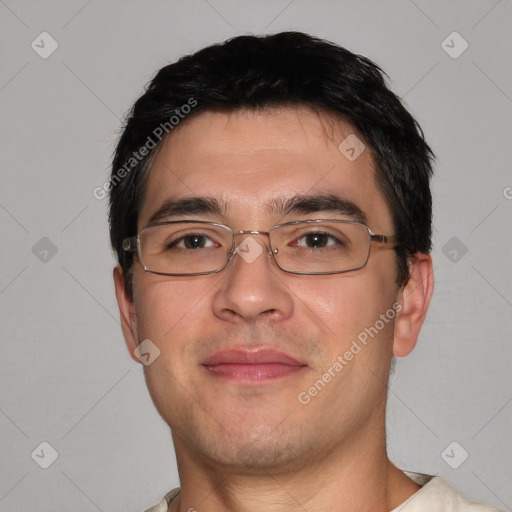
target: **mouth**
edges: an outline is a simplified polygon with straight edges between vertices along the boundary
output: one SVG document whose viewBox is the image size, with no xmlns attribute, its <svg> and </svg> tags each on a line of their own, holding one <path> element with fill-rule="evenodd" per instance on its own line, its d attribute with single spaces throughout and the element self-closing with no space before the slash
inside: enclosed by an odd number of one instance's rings
<svg viewBox="0 0 512 512">
<path fill-rule="evenodd" d="M 242 348 L 219 351 L 200 364 L 215 378 L 233 381 L 243 384 L 256 384 L 290 376 L 302 371 L 307 365 L 287 354 L 270 348 L 259 347 L 261 348 Z"/>
</svg>

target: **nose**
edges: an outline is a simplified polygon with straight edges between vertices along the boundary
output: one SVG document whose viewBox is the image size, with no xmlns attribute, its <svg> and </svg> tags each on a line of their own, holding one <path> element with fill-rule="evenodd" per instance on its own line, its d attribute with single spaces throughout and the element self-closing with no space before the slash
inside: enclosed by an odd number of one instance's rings
<svg viewBox="0 0 512 512">
<path fill-rule="evenodd" d="M 242 238 L 238 239 L 235 253 L 224 270 L 225 276 L 220 282 L 219 289 L 215 292 L 212 304 L 214 314 L 221 319 L 233 322 L 247 321 L 254 322 L 260 319 L 279 321 L 290 317 L 293 312 L 293 295 L 284 282 L 284 278 L 272 257 L 268 238 L 262 237 L 267 233 L 253 232 L 237 232 Z"/>
</svg>

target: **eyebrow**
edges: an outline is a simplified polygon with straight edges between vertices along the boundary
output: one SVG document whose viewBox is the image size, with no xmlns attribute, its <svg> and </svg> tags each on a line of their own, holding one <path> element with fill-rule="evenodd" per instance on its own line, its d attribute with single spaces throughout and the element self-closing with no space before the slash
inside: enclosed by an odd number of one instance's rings
<svg viewBox="0 0 512 512">
<path fill-rule="evenodd" d="M 152 214 L 149 220 L 149 224 L 157 223 L 175 217 L 187 215 L 197 215 L 201 214 L 222 215 L 227 211 L 227 205 L 221 202 L 217 198 L 211 197 L 186 197 L 178 199 L 168 199 Z"/>
<path fill-rule="evenodd" d="M 268 205 L 270 211 L 273 215 L 280 216 L 286 216 L 290 214 L 307 214 L 325 212 L 330 212 L 339 214 L 348 217 L 352 220 L 366 224 L 367 218 L 364 212 L 352 201 L 334 194 L 317 194 L 311 195 L 296 195 L 290 198 L 279 198 L 271 200 Z"/>
<path fill-rule="evenodd" d="M 307 194 L 305 195 L 296 195 L 289 198 L 275 198 L 267 203 L 266 207 L 270 214 L 277 217 L 283 217 L 292 214 L 307 214 L 325 212 L 336 213 L 348 217 L 352 220 L 366 224 L 367 218 L 363 211 L 353 202 L 345 198 L 332 194 Z M 227 214 L 228 206 L 226 202 L 210 196 L 203 196 L 199 197 L 188 197 L 177 199 L 168 199 L 151 215 L 148 225 L 169 220 L 175 217 L 204 214 L 222 216 Z"/>
</svg>

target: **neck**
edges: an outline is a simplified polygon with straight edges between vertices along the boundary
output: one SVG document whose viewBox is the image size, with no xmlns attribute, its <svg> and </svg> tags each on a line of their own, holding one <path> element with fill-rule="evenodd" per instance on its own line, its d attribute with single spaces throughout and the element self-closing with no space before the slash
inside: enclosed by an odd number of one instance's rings
<svg viewBox="0 0 512 512">
<path fill-rule="evenodd" d="M 207 510 L 211 512 L 291 512 L 309 510 L 339 510 L 387 512 L 397 507 L 418 490 L 419 486 L 413 482 L 390 462 L 386 454 L 384 433 L 377 437 L 374 431 L 350 440 L 344 440 L 329 453 L 310 458 L 302 464 L 297 464 L 292 468 L 270 468 L 266 471 L 255 474 L 204 463 L 185 451 L 179 439 L 174 438 L 181 482 L 181 495 L 172 503 L 171 512 L 178 512 Z"/>
</svg>

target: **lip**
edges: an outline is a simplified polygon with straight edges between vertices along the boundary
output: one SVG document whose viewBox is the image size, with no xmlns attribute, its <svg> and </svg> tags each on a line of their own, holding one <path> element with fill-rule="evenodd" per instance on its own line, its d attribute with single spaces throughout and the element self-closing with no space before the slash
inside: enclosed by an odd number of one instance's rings
<svg viewBox="0 0 512 512">
<path fill-rule="evenodd" d="M 218 351 L 200 364 L 212 375 L 218 378 L 252 384 L 264 382 L 292 375 L 302 370 L 306 365 L 288 354 L 269 348 L 241 348 Z"/>
</svg>

